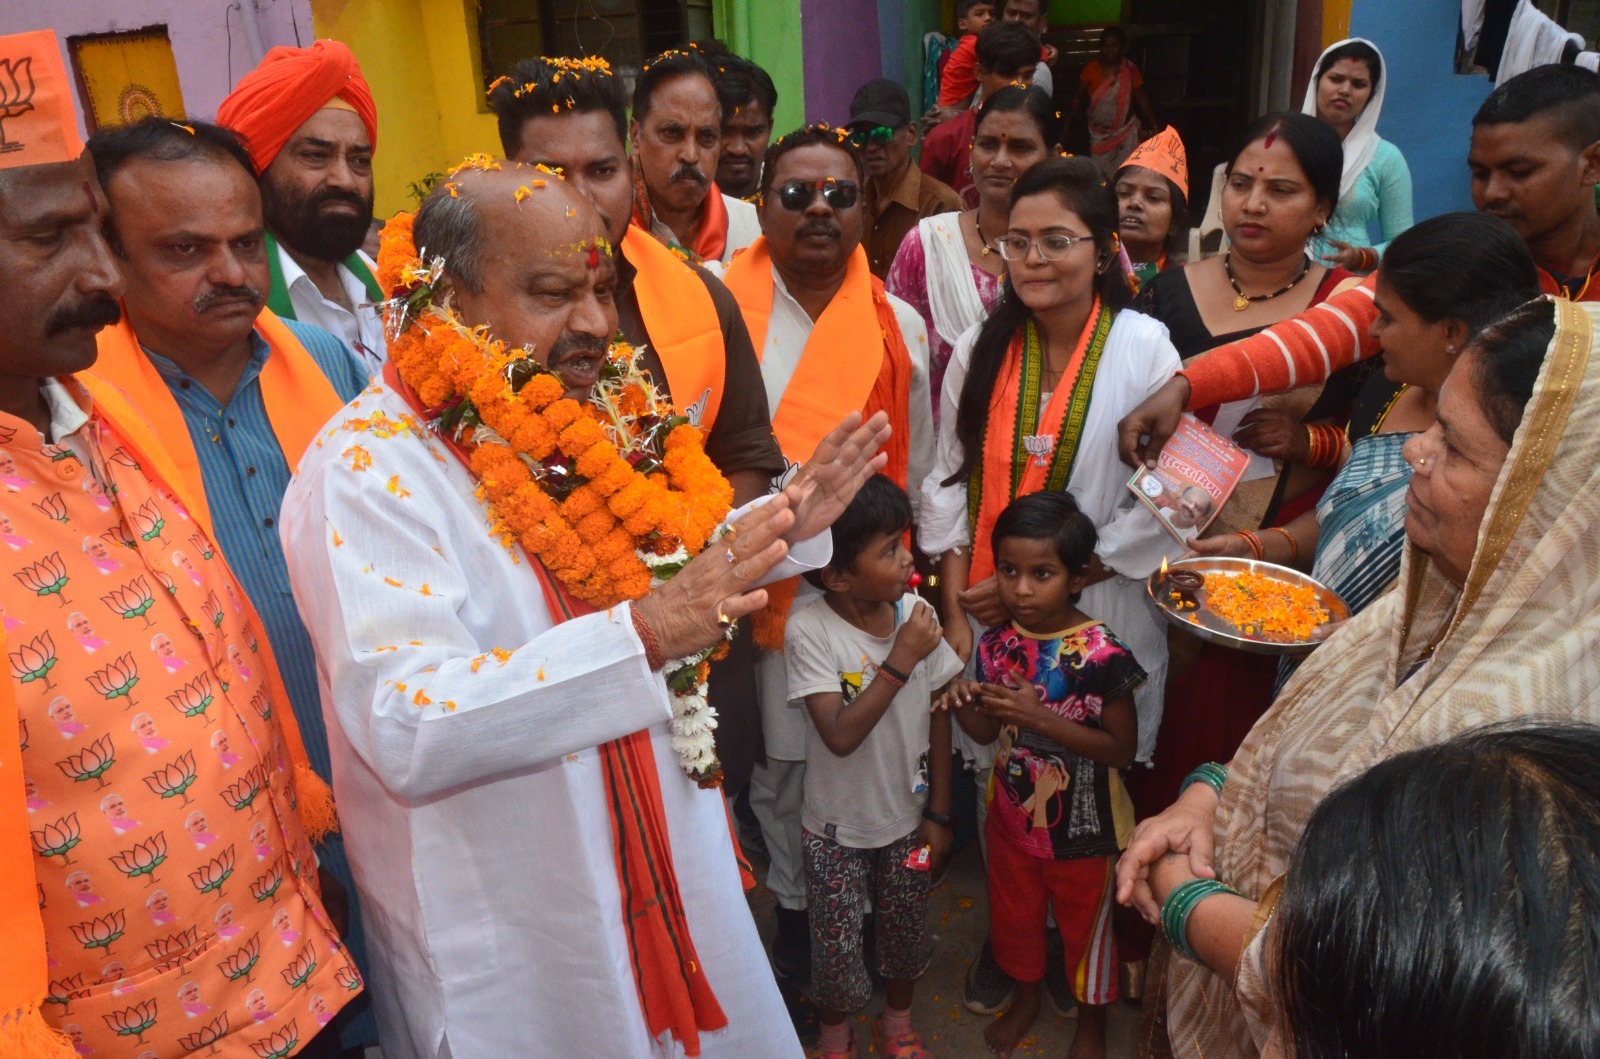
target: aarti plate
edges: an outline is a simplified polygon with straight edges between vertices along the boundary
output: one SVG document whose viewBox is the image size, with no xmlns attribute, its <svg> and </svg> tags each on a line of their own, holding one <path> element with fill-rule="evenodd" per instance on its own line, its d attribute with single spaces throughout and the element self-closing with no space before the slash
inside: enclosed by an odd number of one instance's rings
<svg viewBox="0 0 1600 1059">
<path fill-rule="evenodd" d="M 1252 653 L 1297 656 L 1307 655 L 1328 638 L 1350 615 L 1349 607 L 1338 595 L 1315 579 L 1300 571 L 1259 560 L 1228 557 L 1195 557 L 1170 563 L 1165 572 L 1158 570 L 1148 578 L 1147 589 L 1158 610 L 1174 625 L 1206 641 Z M 1190 571 L 1202 575 L 1250 573 L 1269 577 L 1291 585 L 1309 587 L 1315 592 L 1318 602 L 1329 613 L 1329 620 L 1313 630 L 1307 639 L 1296 640 L 1278 636 L 1249 634 L 1211 611 L 1208 606 L 1204 586 L 1192 591 L 1195 608 L 1179 607 L 1170 594 L 1178 587 L 1171 584 L 1171 575 L 1180 571 Z"/>
</svg>

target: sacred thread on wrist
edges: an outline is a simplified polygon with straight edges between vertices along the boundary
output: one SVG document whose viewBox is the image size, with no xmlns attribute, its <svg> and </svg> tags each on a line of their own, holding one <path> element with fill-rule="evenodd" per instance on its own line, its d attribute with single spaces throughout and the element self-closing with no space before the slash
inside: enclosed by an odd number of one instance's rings
<svg viewBox="0 0 1600 1059">
<path fill-rule="evenodd" d="M 647 666 L 652 671 L 659 671 L 666 665 L 666 659 L 655 633 L 648 623 L 640 616 L 636 608 L 630 607 L 630 615 L 634 629 L 644 647 Z"/>
<path fill-rule="evenodd" d="M 1163 903 L 1161 911 L 1162 929 L 1169 943 L 1175 950 L 1192 960 L 1200 962 L 1199 958 L 1188 943 L 1187 934 L 1188 921 L 1195 907 L 1206 898 L 1219 893 L 1226 893 L 1239 896 L 1238 891 L 1218 880 L 1197 878 L 1188 880 L 1173 889 Z"/>
<path fill-rule="evenodd" d="M 909 676 L 884 663 L 877 663 L 875 668 L 879 676 L 896 688 L 904 688 L 909 681 Z"/>
</svg>

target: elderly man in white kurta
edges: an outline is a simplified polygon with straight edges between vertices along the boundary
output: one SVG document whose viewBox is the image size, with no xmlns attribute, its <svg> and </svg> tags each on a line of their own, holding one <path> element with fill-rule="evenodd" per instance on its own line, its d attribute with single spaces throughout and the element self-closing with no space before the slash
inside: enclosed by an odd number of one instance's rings
<svg viewBox="0 0 1600 1059">
<path fill-rule="evenodd" d="M 825 561 L 826 546 L 788 557 L 780 536 L 815 538 L 883 459 L 871 457 L 889 434 L 883 418 L 834 432 L 791 489 L 737 522 L 735 534 L 707 550 L 667 584 L 634 601 L 563 622 L 545 601 L 529 555 L 494 534 L 475 477 L 428 423 L 394 368 L 339 415 L 304 459 L 283 505 L 283 533 L 294 587 L 317 651 L 341 814 L 357 883 L 371 912 L 373 989 L 386 1059 L 497 1056 L 669 1056 L 696 1053 L 695 1033 L 652 1032 L 644 1012 L 612 838 L 612 812 L 598 744 L 647 733 L 684 921 L 727 1026 L 697 1035 L 698 1054 L 733 1057 L 801 1054 L 745 905 L 723 800 L 686 777 L 667 729 L 673 710 L 660 665 L 712 644 L 725 623 L 764 605 L 766 593 L 750 586 Z M 614 276 L 598 214 L 559 180 L 506 162 L 504 170 L 459 173 L 419 213 L 415 241 L 445 259 L 444 285 L 461 319 L 515 345 L 526 344 L 560 376 L 568 396 L 586 398 L 617 320 L 609 295 Z"/>
</svg>

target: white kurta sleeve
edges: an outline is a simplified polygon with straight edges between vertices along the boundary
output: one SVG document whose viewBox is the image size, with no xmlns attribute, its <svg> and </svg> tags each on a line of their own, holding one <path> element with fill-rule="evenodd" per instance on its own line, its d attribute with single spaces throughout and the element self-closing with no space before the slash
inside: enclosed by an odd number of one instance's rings
<svg viewBox="0 0 1600 1059">
<path fill-rule="evenodd" d="M 1184 551 L 1144 504 L 1124 488 L 1115 516 L 1100 529 L 1096 552 L 1104 564 L 1125 577 L 1137 580 L 1147 577 L 1158 568 L 1163 558 L 1175 557 Z M 1118 419 L 1130 412 L 1135 405 L 1164 385 L 1181 367 L 1181 359 L 1162 326 L 1158 338 L 1146 327 L 1138 340 L 1143 352 L 1106 349 L 1106 356 L 1140 356 L 1148 366 L 1142 374 L 1143 393 L 1133 393 L 1133 402 L 1119 412 Z M 1124 479 L 1132 476 L 1132 469 L 1120 464 L 1118 455 L 1113 451 L 1105 455 Z"/>
<path fill-rule="evenodd" d="M 899 298 L 888 295 L 911 360 L 912 374 L 909 391 L 908 427 L 909 431 L 907 480 L 914 521 L 918 519 L 923 506 L 922 495 L 923 484 L 935 459 L 936 438 L 932 414 L 930 379 L 930 354 L 926 325 L 914 308 Z"/>
<path fill-rule="evenodd" d="M 284 499 L 281 525 L 292 586 L 317 654 L 328 724 L 339 726 L 355 751 L 397 797 L 415 800 L 496 775 L 536 766 L 665 721 L 671 716 L 664 680 L 649 669 L 626 605 L 556 625 L 524 643 L 482 643 L 461 617 L 469 611 L 490 628 L 495 607 L 546 608 L 531 571 L 524 584 L 508 585 L 474 567 L 473 555 L 498 546 L 490 541 L 464 469 L 448 464 L 417 438 L 370 441 L 371 467 L 357 471 L 313 449 Z"/>
<path fill-rule="evenodd" d="M 918 523 L 918 545 L 928 556 L 937 556 L 952 548 L 970 543 L 965 482 L 947 486 L 941 484 L 959 469 L 964 459 L 964 449 L 955 433 L 959 403 L 969 365 L 972 347 L 981 325 L 976 323 L 956 341 L 942 382 L 941 413 L 931 470 L 923 480 L 921 517 Z"/>
</svg>

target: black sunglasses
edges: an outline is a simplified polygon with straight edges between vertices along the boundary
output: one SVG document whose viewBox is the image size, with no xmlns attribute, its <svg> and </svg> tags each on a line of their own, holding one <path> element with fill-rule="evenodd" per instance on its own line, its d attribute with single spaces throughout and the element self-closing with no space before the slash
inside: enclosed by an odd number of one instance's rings
<svg viewBox="0 0 1600 1059">
<path fill-rule="evenodd" d="M 851 208 L 856 204 L 859 194 L 859 185 L 852 181 L 839 181 L 831 178 L 817 181 L 793 181 L 775 188 L 780 204 L 787 210 L 801 212 L 808 208 L 813 201 L 817 192 L 821 191 L 825 203 L 831 208 L 838 210 Z"/>
</svg>

